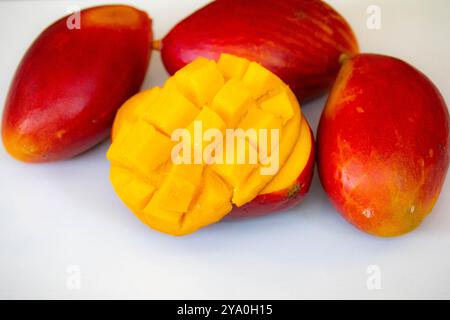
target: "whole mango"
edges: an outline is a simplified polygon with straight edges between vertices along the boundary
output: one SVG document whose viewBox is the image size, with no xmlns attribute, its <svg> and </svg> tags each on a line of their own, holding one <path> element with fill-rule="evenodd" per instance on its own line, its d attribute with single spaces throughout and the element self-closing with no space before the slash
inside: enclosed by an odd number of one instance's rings
<svg viewBox="0 0 450 320">
<path fill-rule="evenodd" d="M 328 90 L 331 86 L 339 70 L 341 60 L 358 52 L 358 46 L 353 32 L 344 18 L 322 0 L 216 0 L 197 11 L 179 23 L 156 45 L 161 51 L 161 55 L 167 71 L 172 74 L 199 56 L 216 60 L 223 52 L 237 55 L 258 62 L 279 76 L 294 92 L 300 100 L 310 99 Z"/>
<path fill-rule="evenodd" d="M 95 7 L 81 11 L 78 16 L 71 16 L 63 18 L 54 23 L 41 33 L 28 50 L 17 69 L 8 94 L 3 115 L 2 134 L 3 142 L 8 152 L 17 159 L 28 162 L 44 162 L 64 159 L 80 154 L 97 144 L 108 136 L 116 111 L 128 98 L 139 90 L 145 75 L 150 56 L 149 44 L 152 40 L 151 21 L 147 14 L 132 7 L 121 5 Z"/>
<path fill-rule="evenodd" d="M 431 211 L 440 193 L 449 165 L 449 114 L 445 103 L 439 91 L 425 75 L 403 61 L 390 57 L 372 54 L 362 54 L 345 61 L 322 115 L 318 131 L 318 164 L 321 182 L 327 194 L 336 208 L 347 220 L 360 229 L 373 235 L 388 237 L 402 235 L 416 228 Z"/>
</svg>

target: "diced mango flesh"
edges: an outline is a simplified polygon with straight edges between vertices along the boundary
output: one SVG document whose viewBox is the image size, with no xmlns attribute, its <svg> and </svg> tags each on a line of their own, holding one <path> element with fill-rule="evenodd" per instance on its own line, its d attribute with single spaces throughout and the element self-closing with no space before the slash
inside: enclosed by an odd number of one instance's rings
<svg viewBox="0 0 450 320">
<path fill-rule="evenodd" d="M 144 176 L 149 175 L 159 166 L 166 162 L 169 157 L 173 144 L 170 138 L 157 131 L 153 126 L 142 120 L 138 120 L 121 138 L 121 132 L 118 132 L 118 139 L 113 143 L 108 151 L 107 156 L 110 161 L 136 170 L 140 174 Z"/>
<path fill-rule="evenodd" d="M 226 79 L 241 79 L 243 76 L 249 65 L 249 61 L 247 59 L 228 54 L 224 53 L 220 57 L 217 64 L 219 69 Z"/>
<path fill-rule="evenodd" d="M 181 232 L 182 234 L 189 233 L 198 229 L 198 225 L 208 225 L 216 222 L 223 218 L 232 209 L 231 200 L 232 191 L 226 183 L 217 175 L 208 168 L 205 172 L 203 187 L 198 197 L 188 212 L 185 216 Z"/>
<path fill-rule="evenodd" d="M 215 163 L 211 164 L 211 169 L 224 179 L 228 184 L 235 188 L 245 183 L 246 179 L 252 172 L 258 168 L 257 159 L 257 151 L 250 144 L 248 140 L 244 138 L 241 139 L 237 138 L 231 147 L 231 145 L 227 148 L 226 144 L 219 149 L 216 159 L 220 159 L 220 163 Z M 230 153 L 226 150 L 232 151 Z"/>
<path fill-rule="evenodd" d="M 292 151 L 299 134 L 301 118 L 300 113 L 300 108 L 295 108 L 295 116 L 290 119 L 282 129 L 280 136 L 280 142 L 272 152 L 270 157 L 273 159 L 274 155 L 278 154 L 278 168 L 282 168 Z M 235 190 L 233 196 L 233 203 L 239 206 L 241 206 L 255 198 L 261 191 L 263 187 L 271 181 L 274 177 L 274 175 L 262 175 L 261 172 L 253 172 L 245 184 Z"/>
<path fill-rule="evenodd" d="M 201 137 L 203 132 L 210 130 L 217 130 L 218 132 L 222 132 L 225 130 L 226 126 L 224 122 L 219 115 L 208 107 L 204 107 L 191 124 L 187 128 L 190 137 L 193 142 L 191 145 L 192 149 L 192 154 L 195 158 L 195 154 L 200 155 L 194 159 L 203 158 L 203 155 L 205 147 L 210 144 L 209 142 L 197 137 Z"/>
<path fill-rule="evenodd" d="M 173 211 L 182 213 L 187 211 L 190 203 L 194 195 L 197 186 L 182 178 L 175 178 L 174 176 L 170 176 L 166 179 L 165 179 L 161 186 L 155 193 L 151 201 L 158 207 L 165 210 Z"/>
<path fill-rule="evenodd" d="M 200 164 L 172 164 L 169 173 L 171 175 L 175 178 L 178 179 L 178 178 L 186 180 L 193 184 L 193 185 L 198 186 L 201 182 L 204 166 Z"/>
<path fill-rule="evenodd" d="M 150 184 L 143 181 L 137 178 L 135 178 L 128 184 L 124 186 L 122 194 L 123 198 L 127 200 L 127 204 L 136 210 L 142 210 L 147 204 L 150 200 L 156 188 Z"/>
<path fill-rule="evenodd" d="M 251 91 L 238 79 L 230 79 L 221 89 L 214 98 L 212 104 L 212 109 L 218 113 L 222 117 L 229 128 L 233 128 L 247 111 L 248 108 L 251 104 Z"/>
<path fill-rule="evenodd" d="M 255 62 L 251 62 L 248 67 L 248 68 L 243 76 L 243 81 L 246 86 L 251 90 L 252 94 L 255 99 L 259 98 L 268 93 L 278 88 L 282 83 L 280 79 L 268 70 L 259 64 Z"/>
<path fill-rule="evenodd" d="M 120 131 L 122 126 L 132 123 L 143 116 L 145 112 L 150 106 L 154 104 L 155 100 L 159 97 L 160 89 L 159 87 L 154 87 L 154 88 L 143 91 L 135 95 L 125 102 L 119 110 L 116 117 L 112 130 L 112 140 L 114 140 L 117 132 Z"/>
<path fill-rule="evenodd" d="M 267 99 L 262 101 L 260 106 L 262 110 L 273 114 L 283 120 L 283 124 L 293 117 L 294 113 L 293 106 L 286 91 L 283 90 L 279 93 Z"/>
<path fill-rule="evenodd" d="M 255 108 L 251 108 L 243 120 L 239 123 L 238 127 L 244 130 L 256 130 L 257 134 L 253 135 L 249 138 L 250 144 L 265 154 L 270 155 L 273 148 L 278 146 L 278 142 L 270 140 L 273 133 L 277 133 L 279 138 L 281 134 L 282 126 L 282 120 L 271 113 L 264 111 L 257 107 L 253 107 Z"/>
<path fill-rule="evenodd" d="M 153 104 L 149 105 L 143 117 L 146 121 L 150 123 L 166 134 L 170 136 L 175 129 L 186 127 L 197 115 L 201 111 L 178 90 L 167 87 L 164 87 L 160 92 L 159 96 Z"/>
<path fill-rule="evenodd" d="M 142 220 L 150 226 L 158 231 L 171 234 L 176 235 L 178 231 L 182 226 L 181 222 L 183 217 L 183 213 L 167 210 L 161 208 L 151 201 L 147 206 L 146 206 L 142 212 Z"/>
<path fill-rule="evenodd" d="M 303 117 L 299 136 L 292 152 L 284 165 L 277 174 L 264 188 L 259 194 L 268 194 L 282 190 L 294 184 L 298 176 L 291 173 L 301 173 L 306 166 L 308 162 L 312 145 L 312 140 L 310 128 L 305 119 Z"/>
<path fill-rule="evenodd" d="M 304 155 L 298 156 L 302 151 L 306 154 L 303 144 L 311 148 L 311 141 L 307 141 L 299 104 L 290 90 L 278 77 L 257 63 L 224 53 L 217 63 L 204 58 L 199 58 L 176 73 L 163 87 L 145 91 L 128 100 L 119 111 L 114 123 L 113 142 L 107 154 L 111 164 L 110 178 L 115 190 L 129 208 L 145 223 L 157 230 L 175 235 L 185 235 L 218 221 L 231 211 L 233 205 L 240 206 L 252 200 L 259 194 L 287 186 L 298 172 L 292 173 L 300 168 L 290 156 L 292 152 L 303 161 Z M 181 156 L 172 154 L 176 141 L 171 139 L 171 134 L 177 129 L 181 129 L 193 139 L 212 128 L 227 138 L 227 130 L 236 129 L 244 134 L 234 138 L 234 156 L 229 156 L 225 140 L 214 141 L 218 147 L 204 161 L 222 159 L 222 163 L 178 164 Z M 263 152 L 259 144 L 260 136 L 250 134 L 252 130 L 259 133 L 262 129 L 266 129 L 271 147 L 270 132 L 274 129 L 278 129 L 279 139 L 268 152 Z M 270 174 L 262 174 L 262 169 L 270 167 L 275 151 L 278 156 L 276 170 Z M 211 143 L 200 136 L 200 145 L 192 144 L 192 149 L 200 147 L 203 157 Z M 244 163 L 239 163 L 238 154 L 244 154 Z"/>
<path fill-rule="evenodd" d="M 204 58 L 198 58 L 190 64 L 176 72 L 173 78 L 182 92 L 196 105 L 201 108 L 206 104 L 210 104 L 216 94 L 224 84 L 224 80 L 223 76 L 218 69 L 215 62 Z"/>
</svg>

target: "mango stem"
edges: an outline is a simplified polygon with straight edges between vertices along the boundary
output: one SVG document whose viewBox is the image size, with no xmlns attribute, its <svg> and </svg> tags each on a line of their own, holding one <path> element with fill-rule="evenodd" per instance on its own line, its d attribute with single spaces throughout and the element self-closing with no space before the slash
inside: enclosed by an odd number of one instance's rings
<svg viewBox="0 0 450 320">
<path fill-rule="evenodd" d="M 162 44 L 161 40 L 154 40 L 152 43 L 152 49 L 158 51 L 162 50 L 161 49 Z"/>
<path fill-rule="evenodd" d="M 347 53 L 341 53 L 341 55 L 339 57 L 339 63 L 342 65 L 349 59 L 351 58 L 351 55 Z"/>
</svg>

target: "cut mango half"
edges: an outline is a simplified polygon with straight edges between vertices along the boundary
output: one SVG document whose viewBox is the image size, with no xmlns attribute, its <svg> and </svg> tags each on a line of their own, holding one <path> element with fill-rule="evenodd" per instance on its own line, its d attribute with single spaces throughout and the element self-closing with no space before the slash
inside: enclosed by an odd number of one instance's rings
<svg viewBox="0 0 450 320">
<path fill-rule="evenodd" d="M 230 54 L 222 54 L 217 62 L 200 57 L 181 69 L 162 86 L 143 91 L 128 100 L 117 113 L 112 132 L 112 143 L 106 155 L 111 164 L 110 179 L 116 192 L 122 200 L 139 219 L 154 229 L 173 235 L 186 235 L 220 220 L 236 207 L 244 206 L 260 195 L 291 187 L 304 168 L 312 147 L 309 125 L 302 117 L 300 105 L 290 89 L 275 75 L 259 64 Z"/>
</svg>

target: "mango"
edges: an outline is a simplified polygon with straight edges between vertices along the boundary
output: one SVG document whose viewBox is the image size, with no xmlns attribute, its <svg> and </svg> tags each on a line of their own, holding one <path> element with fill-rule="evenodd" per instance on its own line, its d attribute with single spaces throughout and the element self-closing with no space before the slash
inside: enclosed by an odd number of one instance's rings
<svg viewBox="0 0 450 320">
<path fill-rule="evenodd" d="M 176 128 L 184 127 L 194 120 L 200 110 L 191 102 L 178 90 L 174 88 L 173 90 L 161 90 L 161 94 L 158 96 L 158 100 L 154 104 L 150 104 L 150 108 L 147 109 L 144 115 L 144 119 L 165 133 L 170 135 Z M 159 107 L 164 105 L 164 108 Z"/>
<path fill-rule="evenodd" d="M 320 0 L 216 0 L 195 12 L 174 26 L 164 38 L 155 42 L 154 47 L 161 50 L 161 56 L 168 72 L 172 74 L 194 60 L 199 56 L 217 60 L 222 53 L 227 53 L 244 58 L 237 63 L 228 64 L 226 55 L 218 64 L 226 80 L 235 77 L 241 80 L 247 67 L 248 60 L 257 62 L 281 78 L 294 92 L 301 101 L 308 100 L 330 90 L 340 68 L 340 62 L 344 57 L 353 55 L 359 52 L 357 41 L 351 28 L 344 18 L 326 3 Z"/>
<path fill-rule="evenodd" d="M 332 203 L 345 219 L 361 230 L 375 236 L 388 237 L 403 235 L 415 229 L 432 210 L 439 196 L 449 165 L 449 113 L 443 98 L 433 83 L 422 73 L 407 63 L 392 57 L 372 54 L 361 54 L 350 59 L 345 62 L 323 112 L 318 131 L 318 165 L 321 182 Z"/>
<path fill-rule="evenodd" d="M 155 169 L 166 162 L 170 156 L 170 152 L 174 144 L 171 139 L 144 120 L 138 120 L 135 124 L 120 132 L 118 138 L 108 151 L 108 158 L 114 163 L 118 163 L 135 170 L 143 175 L 148 175 Z M 158 153 L 153 152 L 155 149 L 159 151 Z"/>
<path fill-rule="evenodd" d="M 152 40 L 151 20 L 146 13 L 132 7 L 123 5 L 108 5 L 81 10 L 79 18 L 80 23 L 79 28 L 68 23 L 70 17 L 62 18 L 51 25 L 40 34 L 25 54 L 13 78 L 6 101 L 2 124 L 2 138 L 7 151 L 16 159 L 28 162 L 45 162 L 66 159 L 77 155 L 91 148 L 109 136 L 111 126 L 118 108 L 131 96 L 138 92 L 143 81 L 150 58 L 150 44 Z"/>
<path fill-rule="evenodd" d="M 218 113 L 229 127 L 235 127 L 246 113 L 251 104 L 251 93 L 249 89 L 247 89 L 244 83 L 238 79 L 234 78 L 228 81 L 217 93 L 212 102 L 212 109 Z"/>
<path fill-rule="evenodd" d="M 276 175 L 253 200 L 239 207 L 234 206 L 232 211 L 225 217 L 228 220 L 247 218 L 252 218 L 290 209 L 299 204 L 306 196 L 309 191 L 313 177 L 315 162 L 315 154 L 314 137 L 311 129 L 306 119 L 303 116 L 300 134 L 293 150 L 285 164 Z M 306 153 L 305 150 L 311 150 Z"/>
<path fill-rule="evenodd" d="M 107 153 L 107 157 L 111 163 L 110 178 L 116 193 L 138 218 L 153 229 L 173 235 L 185 235 L 219 221 L 225 217 L 250 217 L 288 208 L 299 202 L 308 191 L 313 172 L 314 154 L 313 136 L 294 94 L 278 77 L 260 65 L 241 57 L 223 54 L 217 62 L 200 57 L 180 70 L 162 86 L 146 90 L 129 99 L 118 112 L 113 126 L 112 143 Z M 269 131 L 276 130 L 278 134 L 265 140 L 271 147 L 269 151 L 260 144 L 259 129 Z M 181 142 L 176 143 L 178 130 L 182 130 L 181 138 L 190 137 L 187 149 L 179 153 L 174 152 Z M 272 173 L 270 160 L 276 159 L 277 167 Z M 200 151 L 201 161 L 196 163 L 195 151 Z M 206 133 L 197 140 L 199 128 Z M 205 138 L 207 130 L 214 133 L 210 138 Z M 228 147 L 230 130 L 233 143 Z M 189 162 L 184 162 L 187 153 Z M 243 209 L 246 214 L 239 214 Z"/>
</svg>

